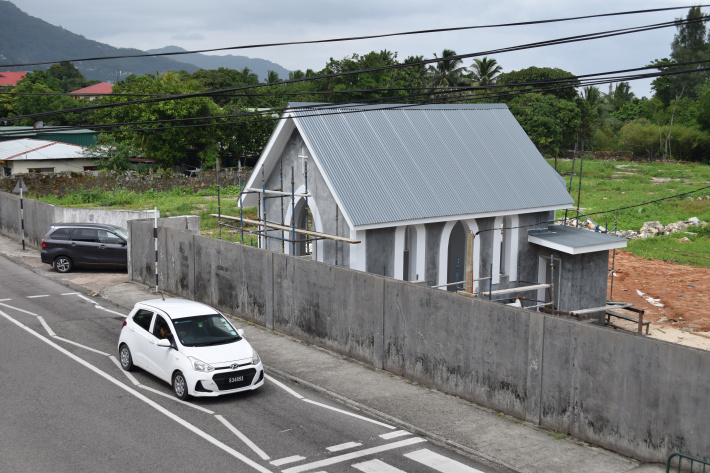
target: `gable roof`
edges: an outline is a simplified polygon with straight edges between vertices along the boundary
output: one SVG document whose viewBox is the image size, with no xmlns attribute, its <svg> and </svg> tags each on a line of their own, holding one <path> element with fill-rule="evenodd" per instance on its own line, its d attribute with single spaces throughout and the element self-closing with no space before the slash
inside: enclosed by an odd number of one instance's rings
<svg viewBox="0 0 710 473">
<path fill-rule="evenodd" d="M 0 142 L 0 160 L 8 161 L 11 160 L 51 160 L 87 158 L 83 155 L 84 147 L 76 145 L 53 141 L 29 139 L 20 139 L 16 140 Z"/>
<path fill-rule="evenodd" d="M 0 86 L 14 86 L 28 73 L 26 72 L 1 71 L 0 71 Z"/>
<path fill-rule="evenodd" d="M 544 159 L 505 105 L 500 104 L 408 105 L 321 105 L 297 103 L 290 104 L 255 169 L 259 169 L 262 163 L 278 159 L 279 147 L 272 145 L 278 133 L 289 134 L 295 124 L 351 227 L 362 229 L 431 221 L 441 221 L 564 208 L 571 206 L 573 202 L 562 179 Z M 256 171 L 249 180 L 248 187 L 256 177 Z"/>
<path fill-rule="evenodd" d="M 71 95 L 85 95 L 89 96 L 98 95 L 105 95 L 112 94 L 113 84 L 102 82 L 97 84 L 96 84 L 73 91 L 68 93 Z"/>
</svg>

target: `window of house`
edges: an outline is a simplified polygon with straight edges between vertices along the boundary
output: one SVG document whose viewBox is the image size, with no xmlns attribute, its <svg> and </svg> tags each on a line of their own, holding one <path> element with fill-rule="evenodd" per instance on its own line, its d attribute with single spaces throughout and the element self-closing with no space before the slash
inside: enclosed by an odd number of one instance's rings
<svg viewBox="0 0 710 473">
<path fill-rule="evenodd" d="M 28 169 L 29 173 L 52 173 L 54 172 L 54 168 L 30 168 Z"/>
</svg>

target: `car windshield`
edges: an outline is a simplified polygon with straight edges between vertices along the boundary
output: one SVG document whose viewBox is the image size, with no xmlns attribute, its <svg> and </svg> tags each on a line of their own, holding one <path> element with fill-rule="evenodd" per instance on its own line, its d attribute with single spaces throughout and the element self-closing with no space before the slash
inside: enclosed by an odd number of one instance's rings
<svg viewBox="0 0 710 473">
<path fill-rule="evenodd" d="M 178 338 L 182 345 L 194 347 L 216 345 L 231 343 L 241 339 L 232 325 L 220 314 L 212 314 L 210 315 L 197 316 L 186 318 L 174 319 L 173 322 Z"/>
<path fill-rule="evenodd" d="M 123 228 L 119 227 L 115 228 L 113 231 L 125 240 L 127 240 L 128 239 L 127 234 L 127 230 Z"/>
</svg>

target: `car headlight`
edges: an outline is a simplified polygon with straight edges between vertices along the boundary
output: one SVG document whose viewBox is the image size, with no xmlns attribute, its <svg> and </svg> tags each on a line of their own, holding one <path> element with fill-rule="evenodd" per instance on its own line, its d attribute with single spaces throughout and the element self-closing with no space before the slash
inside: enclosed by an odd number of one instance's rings
<svg viewBox="0 0 710 473">
<path fill-rule="evenodd" d="M 252 364 L 255 365 L 259 364 L 261 361 L 260 357 L 256 351 L 255 349 L 253 352 Z"/>
<path fill-rule="evenodd" d="M 196 358 L 192 357 L 188 357 L 190 360 L 192 364 L 194 370 L 200 372 L 209 372 L 214 371 L 214 367 Z"/>
</svg>

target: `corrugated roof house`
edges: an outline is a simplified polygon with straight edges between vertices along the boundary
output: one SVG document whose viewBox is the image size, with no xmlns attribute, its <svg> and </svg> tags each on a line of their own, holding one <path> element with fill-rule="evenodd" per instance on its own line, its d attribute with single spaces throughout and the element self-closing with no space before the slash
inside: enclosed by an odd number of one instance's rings
<svg viewBox="0 0 710 473">
<path fill-rule="evenodd" d="M 3 175 L 7 176 L 16 174 L 32 172 L 55 172 L 72 171 L 81 172 L 95 169 L 95 160 L 84 157 L 83 152 L 85 147 L 77 145 L 53 141 L 31 139 L 27 138 L 0 142 L 0 167 Z"/>
<path fill-rule="evenodd" d="M 519 284 L 519 279 L 534 281 L 539 277 L 539 249 L 550 249 L 528 241 L 528 229 L 545 230 L 554 219 L 555 210 L 569 208 L 573 203 L 564 181 L 543 158 L 505 104 L 404 105 L 334 105 L 293 103 L 284 113 L 246 186 L 254 190 L 269 189 L 291 193 L 291 171 L 293 167 L 294 199 L 255 192 L 244 195 L 243 206 L 259 206 L 260 218 L 277 225 L 308 229 L 361 241 L 355 245 L 327 239 L 304 244 L 302 235 L 292 239 L 299 242 L 283 245 L 286 253 L 310 254 L 313 259 L 406 280 L 425 280 L 428 285 L 461 289 L 467 259 L 472 261 L 475 279 L 491 276 L 494 287 L 503 288 Z M 263 238 L 260 246 L 281 252 L 281 240 Z M 271 229 L 268 234 L 291 240 L 290 232 Z M 467 233 L 476 234 L 471 251 L 466 251 Z"/>
</svg>

